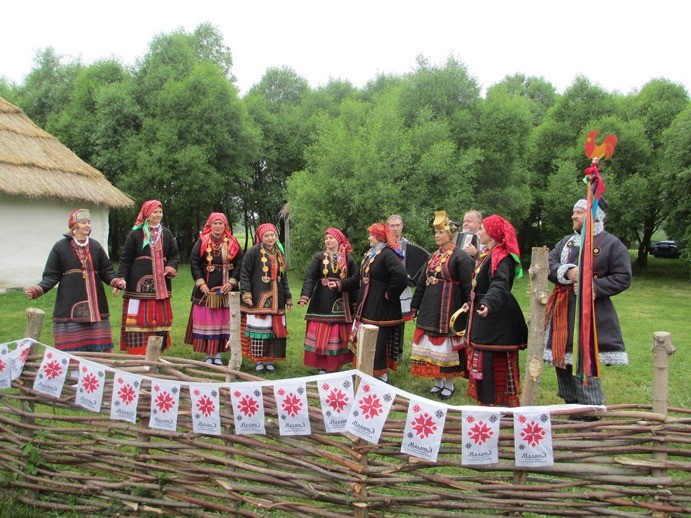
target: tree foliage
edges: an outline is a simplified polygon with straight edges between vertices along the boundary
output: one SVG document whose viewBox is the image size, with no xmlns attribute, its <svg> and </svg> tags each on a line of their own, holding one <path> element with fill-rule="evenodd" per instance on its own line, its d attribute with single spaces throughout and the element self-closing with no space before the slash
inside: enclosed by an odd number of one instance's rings
<svg viewBox="0 0 691 518">
<path fill-rule="evenodd" d="M 381 74 L 358 89 L 347 80 L 335 79 L 314 89 L 290 67 L 272 67 L 241 99 L 234 83 L 232 53 L 213 24 L 202 24 L 190 33 L 182 29 L 155 36 L 141 59 L 130 68 L 110 58 L 87 65 L 66 61 L 52 47 L 37 52 L 34 69 L 21 85 L 0 80 L 0 96 L 21 106 L 32 120 L 52 133 L 134 199 L 137 209 L 111 213 L 111 252 L 115 258 L 141 202 L 152 197 L 163 201 L 165 221 L 177 237 L 185 255 L 210 211 L 223 210 L 234 223 L 243 223 L 248 238 L 258 223 L 268 221 L 280 225 L 289 213 L 291 225 L 291 263 L 300 269 L 323 242 L 323 230 L 332 225 L 344 229 L 358 253 L 366 249 L 367 227 L 397 212 L 404 218 L 406 236 L 423 246 L 434 247 L 431 223 L 434 210 L 443 209 L 458 221 L 469 208 L 503 215 L 515 224 L 524 250 L 534 245 L 552 245 L 571 229 L 572 204 L 586 192 L 581 178 L 589 162 L 582 149 L 586 134 L 597 128 L 601 136 L 615 132 L 620 140 L 614 157 L 600 165 L 610 203 L 606 227 L 638 252 L 638 264 L 644 267 L 653 235 L 661 229 L 689 247 L 689 198 L 691 194 L 691 117 L 688 94 L 682 86 L 657 78 L 629 95 L 608 92 L 580 76 L 560 95 L 546 79 L 515 74 L 489 87 L 483 97 L 479 84 L 462 62 L 452 56 L 439 65 L 419 56 L 412 71 L 404 75 Z"/>
</svg>

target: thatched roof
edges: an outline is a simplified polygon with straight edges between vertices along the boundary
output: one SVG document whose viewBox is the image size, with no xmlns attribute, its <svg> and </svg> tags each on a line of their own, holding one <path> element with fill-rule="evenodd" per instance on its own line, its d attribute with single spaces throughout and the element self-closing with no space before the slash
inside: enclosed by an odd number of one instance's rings
<svg viewBox="0 0 691 518">
<path fill-rule="evenodd" d="M 125 208 L 133 205 L 133 200 L 110 183 L 101 172 L 83 161 L 54 137 L 37 126 L 17 107 L 0 97 L 0 193 L 12 196 L 20 196 L 30 198 L 57 198 L 72 201 L 83 201 L 114 208 Z"/>
</svg>

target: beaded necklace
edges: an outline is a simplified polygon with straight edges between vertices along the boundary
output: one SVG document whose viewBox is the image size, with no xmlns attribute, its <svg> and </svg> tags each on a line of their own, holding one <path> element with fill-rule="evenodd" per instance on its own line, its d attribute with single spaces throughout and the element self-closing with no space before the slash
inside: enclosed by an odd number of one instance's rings
<svg viewBox="0 0 691 518">
<path fill-rule="evenodd" d="M 324 266 L 322 270 L 324 277 L 327 277 L 329 273 L 329 270 L 334 274 L 338 273 L 340 269 L 338 263 L 340 256 L 339 252 L 333 253 L 326 249 L 323 254 L 324 256 L 322 263 Z M 341 271 L 340 275 L 341 279 L 345 277 L 345 273 Z"/>
<path fill-rule="evenodd" d="M 81 264 L 82 276 L 83 280 L 87 278 L 87 263 L 89 256 L 89 237 L 87 236 L 84 242 L 80 242 L 73 236 L 72 242 L 75 253 Z"/>
<path fill-rule="evenodd" d="M 443 266 L 448 260 L 456 247 L 451 247 L 450 249 L 446 250 L 439 249 L 432 255 L 427 264 L 426 286 L 433 285 L 439 282 L 438 274 L 442 271 Z"/>
<path fill-rule="evenodd" d="M 268 283 L 275 279 L 280 282 L 281 278 L 280 274 L 285 271 L 285 267 L 282 254 L 278 253 L 275 247 L 268 251 L 266 247 L 263 243 L 260 247 L 262 270 L 263 274 L 261 278 L 262 282 L 269 284 Z M 269 275 L 269 265 L 266 264 L 271 260 L 271 271 Z"/>
<path fill-rule="evenodd" d="M 221 248 L 226 246 L 228 239 L 225 235 L 222 240 L 219 240 L 212 235 L 212 239 L 209 240 L 206 248 L 207 271 L 212 272 L 215 270 L 215 266 L 211 264 L 214 257 L 218 257 L 221 253 Z"/>
<path fill-rule="evenodd" d="M 373 248 L 367 253 L 366 253 L 361 262 L 361 269 L 364 267 L 363 273 L 361 277 L 361 282 L 365 285 L 369 283 L 369 276 L 370 268 L 376 257 L 380 254 L 384 247 L 382 244 L 378 249 Z"/>
</svg>

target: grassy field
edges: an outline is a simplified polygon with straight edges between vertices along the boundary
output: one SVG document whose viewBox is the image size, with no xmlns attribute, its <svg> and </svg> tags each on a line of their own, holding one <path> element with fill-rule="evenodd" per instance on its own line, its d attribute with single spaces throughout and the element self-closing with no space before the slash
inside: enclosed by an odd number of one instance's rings
<svg viewBox="0 0 691 518">
<path fill-rule="evenodd" d="M 614 299 L 619 315 L 630 362 L 628 367 L 605 367 L 602 377 L 608 404 L 630 403 L 649 404 L 651 400 L 652 374 L 652 334 L 657 331 L 669 331 L 678 353 L 671 358 L 670 377 L 670 405 L 691 408 L 691 394 L 684 381 L 691 366 L 688 353 L 691 348 L 689 317 L 691 313 L 690 280 L 688 268 L 682 261 L 650 258 L 647 271 L 635 273 L 632 287 Z M 26 324 L 25 309 L 31 307 L 39 308 L 47 312 L 40 341 L 53 345 L 51 318 L 56 290 L 35 301 L 28 300 L 20 290 L 0 294 L 0 343 L 23 337 Z M 203 359 L 202 355 L 197 355 L 183 341 L 190 305 L 189 298 L 193 284 L 188 266 L 184 264 L 173 283 L 173 307 L 175 318 L 172 334 L 173 345 L 166 355 Z M 315 374 L 314 370 L 303 366 L 304 307 L 297 306 L 289 314 L 288 361 L 278 366 L 276 373 L 266 375 L 269 380 Z M 406 351 L 398 372 L 390 377 L 396 386 L 423 396 L 427 394 L 429 380 L 411 377 L 409 359 L 413 324 L 408 322 L 406 330 Z M 548 367 L 543 371 L 538 399 L 539 404 L 553 404 L 562 402 L 556 396 L 556 380 L 552 370 Z M 118 342 L 122 299 L 110 296 L 111 319 L 116 347 Z M 529 281 L 526 275 L 514 285 L 514 293 L 527 314 L 529 306 Z M 474 404 L 465 392 L 466 384 L 462 379 L 449 404 Z M 298 298 L 302 280 L 297 272 L 289 276 L 294 300 Z M 242 365 L 244 370 L 253 371 L 253 366 L 247 362 Z"/>
</svg>

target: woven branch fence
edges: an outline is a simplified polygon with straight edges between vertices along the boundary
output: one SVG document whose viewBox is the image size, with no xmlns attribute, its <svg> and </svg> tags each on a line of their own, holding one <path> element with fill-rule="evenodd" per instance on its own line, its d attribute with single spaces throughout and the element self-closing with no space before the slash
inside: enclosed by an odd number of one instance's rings
<svg viewBox="0 0 691 518">
<path fill-rule="evenodd" d="M 449 412 L 438 462 L 425 462 L 400 453 L 408 401 L 397 398 L 378 445 L 367 443 L 339 434 L 324 434 L 316 385 L 308 384 L 312 429 L 311 436 L 289 437 L 279 435 L 273 391 L 264 389 L 267 435 L 234 435 L 230 411 L 221 414 L 224 432 L 221 438 L 192 433 L 188 392 L 182 390 L 177 432 L 166 432 L 148 428 L 150 387 L 144 381 L 139 408 L 139 424 L 110 420 L 108 410 L 112 387 L 107 388 L 101 415 L 74 407 L 75 389 L 66 385 L 60 400 L 37 394 L 31 388 L 43 354 L 30 355 L 22 375 L 11 388 L 0 392 L 0 470 L 3 485 L 17 500 L 48 509 L 105 514 L 146 512 L 196 516 L 227 514 L 238 516 L 292 515 L 449 516 L 456 514 L 531 513 L 568 516 L 653 514 L 684 515 L 691 513 L 691 409 L 676 409 L 655 413 L 649 405 L 612 405 L 598 422 L 569 421 L 567 415 L 552 415 L 555 464 L 549 468 L 518 470 L 514 467 L 513 419 L 501 419 L 500 462 L 490 467 L 462 467 L 461 413 Z M 148 366 L 147 376 L 178 381 L 226 381 L 229 369 L 186 359 L 166 358 L 166 362 L 146 362 L 116 354 L 79 354 L 114 369 L 141 373 Z M 233 371 L 238 380 L 259 380 L 253 376 Z M 221 389 L 221 399 L 230 402 L 229 389 Z"/>
<path fill-rule="evenodd" d="M 76 388 L 67 383 L 59 400 L 32 391 L 44 351 L 32 350 L 21 376 L 0 394 L 0 486 L 16 500 L 53 511 L 71 511 L 89 515 L 272 516 L 442 516 L 502 514 L 530 514 L 564 516 L 615 515 L 689 516 L 691 512 L 691 409 L 667 408 L 667 365 L 674 350 L 669 333 L 655 333 L 653 340 L 654 393 L 652 405 L 610 405 L 597 422 L 568 420 L 575 410 L 551 414 L 555 464 L 549 468 L 515 468 L 512 418 L 502 417 L 498 465 L 466 467 L 462 465 L 461 412 L 448 412 L 438 462 L 421 461 L 400 452 L 409 401 L 397 397 L 378 444 L 371 444 L 345 434 L 325 434 L 315 382 L 307 383 L 312 435 L 296 437 L 280 436 L 274 391 L 265 386 L 266 435 L 234 435 L 229 389 L 221 388 L 223 434 L 220 438 L 192 433 L 190 414 L 192 410 L 188 390 L 181 393 L 177 432 L 167 432 L 149 428 L 150 381 L 143 382 L 136 425 L 109 419 L 112 384 L 107 382 L 100 415 L 74 406 Z M 107 367 L 152 378 L 188 382 L 264 381 L 233 369 L 180 358 L 134 358 L 115 354 L 75 353 Z"/>
</svg>

